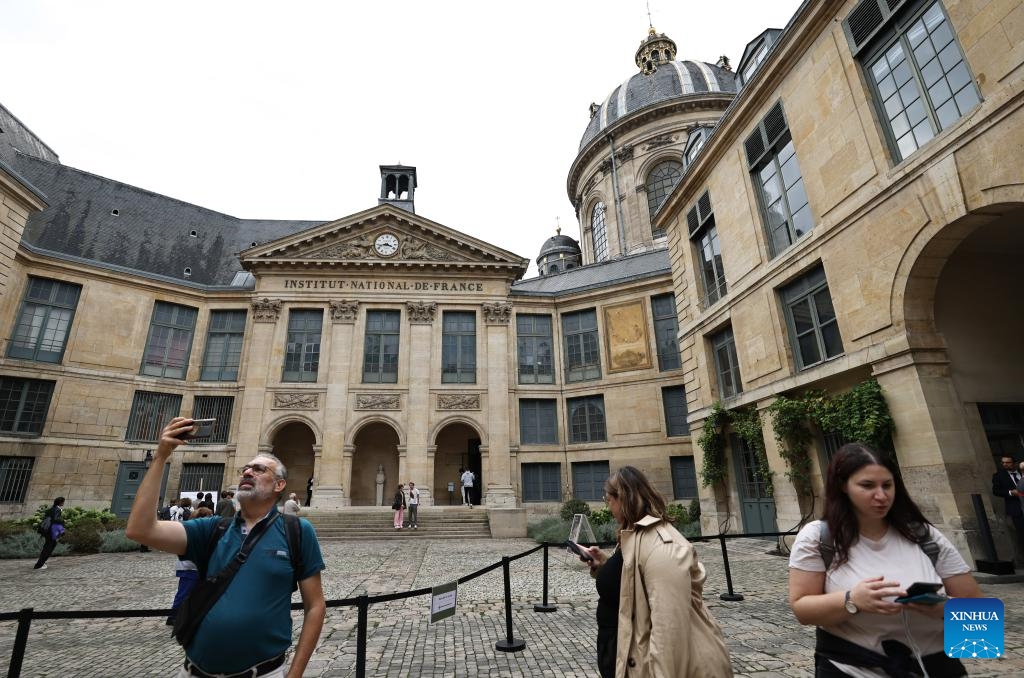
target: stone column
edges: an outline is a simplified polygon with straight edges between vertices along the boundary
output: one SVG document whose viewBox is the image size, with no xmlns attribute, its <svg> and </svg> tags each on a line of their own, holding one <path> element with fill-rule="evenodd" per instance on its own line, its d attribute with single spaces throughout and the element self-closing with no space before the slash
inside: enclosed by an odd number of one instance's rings
<svg viewBox="0 0 1024 678">
<path fill-rule="evenodd" d="M 327 372 L 327 389 L 325 404 L 323 452 L 319 458 L 315 474 L 316 482 L 313 494 L 313 507 L 334 509 L 350 505 L 351 499 L 346 496 L 345 487 L 350 485 L 351 477 L 344 474 L 345 433 L 347 429 L 349 408 L 349 388 L 355 345 L 354 328 L 358 313 L 359 302 L 354 300 L 330 301 L 331 333 L 331 352 L 328 357 Z M 351 473 L 350 463 L 347 472 Z"/>
<path fill-rule="evenodd" d="M 487 372 L 487 410 L 486 417 L 488 436 L 488 446 L 480 448 L 482 463 L 486 463 L 484 477 L 486 481 L 485 505 L 489 508 L 517 508 L 517 501 L 511 480 L 510 439 L 510 413 L 506 404 L 509 392 L 509 379 L 510 321 L 513 307 L 510 302 L 483 303 L 486 354 L 485 361 Z"/>
<path fill-rule="evenodd" d="M 421 489 L 421 507 L 433 504 L 430 490 L 433 480 L 433 456 L 427 453 L 431 443 L 428 439 L 433 410 L 430 395 L 434 322 L 437 314 L 437 304 L 430 302 L 408 302 L 406 308 L 410 324 L 408 393 L 405 411 L 407 426 L 407 438 L 405 448 L 399 450 L 399 459 L 401 482 L 406 483 L 411 479 Z"/>
<path fill-rule="evenodd" d="M 261 446 L 260 438 L 263 431 L 267 389 L 270 378 L 271 365 L 280 365 L 280 361 L 274 359 L 275 330 L 282 306 L 282 300 L 264 298 L 252 300 L 253 322 L 246 358 L 244 385 L 240 398 L 240 415 L 238 421 L 238 436 L 235 457 L 229 462 L 229 469 L 240 466 L 239 458 L 246 457 L 246 462 L 257 450 L 270 452 L 271 446 Z"/>
<path fill-rule="evenodd" d="M 984 554 L 977 535 L 977 524 L 970 495 L 977 492 L 986 498 L 990 493 L 991 464 L 987 451 L 980 453 L 975 449 L 961 401 L 951 378 L 949 360 L 944 350 L 908 350 L 876 363 L 872 369 L 881 386 L 896 427 L 894 441 L 901 472 L 909 493 L 929 520 L 934 522 L 953 543 L 970 564 L 974 553 Z M 990 513 L 989 520 L 994 526 L 998 524 Z M 1003 548 L 1000 553 L 1013 553 Z"/>
</svg>

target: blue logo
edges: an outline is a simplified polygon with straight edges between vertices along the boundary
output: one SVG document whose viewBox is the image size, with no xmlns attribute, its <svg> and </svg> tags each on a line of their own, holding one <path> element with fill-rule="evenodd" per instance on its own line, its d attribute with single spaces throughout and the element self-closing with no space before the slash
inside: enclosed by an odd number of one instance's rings
<svg viewBox="0 0 1024 678">
<path fill-rule="evenodd" d="M 999 658 L 1004 654 L 1004 606 L 1002 601 L 996 598 L 956 598 L 946 601 L 944 609 L 944 641 L 946 653 L 950 658 L 966 659 Z"/>
</svg>

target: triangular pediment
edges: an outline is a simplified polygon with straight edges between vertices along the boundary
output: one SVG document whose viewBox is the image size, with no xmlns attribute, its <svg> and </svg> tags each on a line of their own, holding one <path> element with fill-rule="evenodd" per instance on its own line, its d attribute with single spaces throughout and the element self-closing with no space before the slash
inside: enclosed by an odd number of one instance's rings
<svg viewBox="0 0 1024 678">
<path fill-rule="evenodd" d="M 503 269 L 519 278 L 526 272 L 528 260 L 473 237 L 393 206 L 383 205 L 251 248 L 240 253 L 241 264 L 247 269 L 281 266 L 292 268 L 303 266 L 354 268 L 380 267 L 385 268 L 484 268 Z"/>
</svg>

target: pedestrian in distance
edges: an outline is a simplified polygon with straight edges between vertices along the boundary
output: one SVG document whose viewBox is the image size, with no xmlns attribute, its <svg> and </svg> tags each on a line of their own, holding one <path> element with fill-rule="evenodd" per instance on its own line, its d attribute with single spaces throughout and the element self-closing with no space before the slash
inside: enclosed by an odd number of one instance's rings
<svg viewBox="0 0 1024 678">
<path fill-rule="evenodd" d="M 606 502 L 618 525 L 618 544 L 610 556 L 597 547 L 580 547 L 580 559 L 589 564 L 598 592 L 597 621 L 597 662 L 601 678 L 651 678 L 655 676 L 679 678 L 727 678 L 733 675 L 729 656 L 721 630 L 701 600 L 706 573 L 692 545 L 672 524 L 665 501 L 642 472 L 631 466 L 624 466 L 610 476 L 605 485 Z"/>
<path fill-rule="evenodd" d="M 415 487 L 415 483 L 410 480 L 408 494 L 409 527 L 414 530 L 418 529 L 418 508 L 420 495 L 420 491 Z"/>
<path fill-rule="evenodd" d="M 167 625 L 174 626 L 177 610 L 194 588 L 199 578 L 198 568 L 194 562 L 178 555 L 175 565 L 175 572 L 178 582 L 176 593 L 172 602 L 171 611 L 166 621 Z M 201 507 L 196 510 L 191 519 L 206 517 L 213 514 L 205 507 Z"/>
<path fill-rule="evenodd" d="M 44 544 L 33 569 L 38 570 L 47 569 L 46 562 L 52 554 L 61 535 L 64 531 L 63 507 L 65 502 L 65 497 L 56 497 L 51 506 L 44 513 L 39 530 L 44 538 Z"/>
<path fill-rule="evenodd" d="M 300 513 L 300 506 L 297 500 L 297 496 L 294 492 L 289 494 L 288 498 L 285 502 L 283 508 L 283 514 L 298 516 Z"/>
<path fill-rule="evenodd" d="M 178 447 L 189 443 L 180 438 L 196 427 L 193 419 L 175 417 L 162 430 L 152 465 L 139 485 L 125 534 L 134 541 L 193 560 L 211 578 L 237 567 L 236 573 L 198 625 L 197 632 L 186 643 L 184 664 L 177 677 L 241 674 L 271 678 L 301 678 L 321 634 L 326 608 L 319 572 L 325 567 L 314 528 L 307 520 L 282 517 L 275 506 L 287 483 L 287 468 L 278 458 L 268 454 L 258 454 L 240 469 L 237 494 L 241 509 L 219 533 L 220 517 L 214 516 L 181 522 L 156 520 L 152 507 L 156 502 L 164 466 Z M 302 600 L 303 612 L 300 634 L 289 664 L 285 669 L 285 656 L 292 643 L 291 596 L 296 583 Z M 240 566 L 237 557 L 244 544 L 250 555 Z M 286 527 L 286 523 L 299 527 L 298 534 Z M 290 546 L 298 542 L 297 554 Z"/>
<path fill-rule="evenodd" d="M 824 518 L 804 525 L 792 546 L 789 567 L 789 601 L 799 623 L 816 626 L 815 677 L 836 678 L 847 676 L 929 676 L 941 678 L 967 675 L 962 664 L 944 653 L 944 595 L 939 594 L 939 583 L 949 597 L 978 597 L 982 595 L 968 565 L 945 536 L 929 523 L 910 497 L 892 457 L 860 443 L 849 443 L 840 448 L 831 460 L 826 475 Z M 914 582 L 934 583 L 934 592 L 913 601 L 904 599 Z"/>
<path fill-rule="evenodd" d="M 307 491 L 305 503 L 305 507 L 310 507 L 313 491 L 314 480 L 314 476 L 310 476 L 307 481 L 306 486 L 306 491 Z"/>
<path fill-rule="evenodd" d="M 1000 458 L 1001 470 L 992 475 L 992 495 L 1002 499 L 1004 519 L 1009 532 L 1013 536 L 1014 560 L 1019 565 L 1024 565 L 1024 507 L 1021 500 L 1021 491 L 1017 488 L 1024 478 L 1012 457 L 1007 455 Z"/>
<path fill-rule="evenodd" d="M 467 468 L 461 472 L 461 477 L 460 477 L 463 493 L 463 502 L 465 506 L 472 507 L 472 496 L 474 484 L 474 474 Z"/>
<path fill-rule="evenodd" d="M 227 490 L 222 490 L 214 512 L 217 515 L 223 517 L 230 517 L 234 515 L 235 511 L 234 504 Z"/>
<path fill-rule="evenodd" d="M 184 521 L 190 519 L 193 510 L 192 499 L 185 497 L 179 500 L 179 506 L 180 510 L 179 517 L 175 520 Z"/>
<path fill-rule="evenodd" d="M 395 529 L 402 530 L 404 519 L 404 514 L 407 504 L 403 484 L 398 484 L 391 507 L 394 512 L 394 517 L 393 524 Z"/>
</svg>

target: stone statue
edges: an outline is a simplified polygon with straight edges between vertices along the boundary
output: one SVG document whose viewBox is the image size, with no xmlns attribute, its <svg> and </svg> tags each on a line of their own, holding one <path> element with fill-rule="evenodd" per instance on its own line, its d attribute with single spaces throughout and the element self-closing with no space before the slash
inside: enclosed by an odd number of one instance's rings
<svg viewBox="0 0 1024 678">
<path fill-rule="evenodd" d="M 375 481 L 376 489 L 376 505 L 379 506 L 383 505 L 383 492 L 385 477 L 383 465 L 378 465 Z"/>
</svg>

